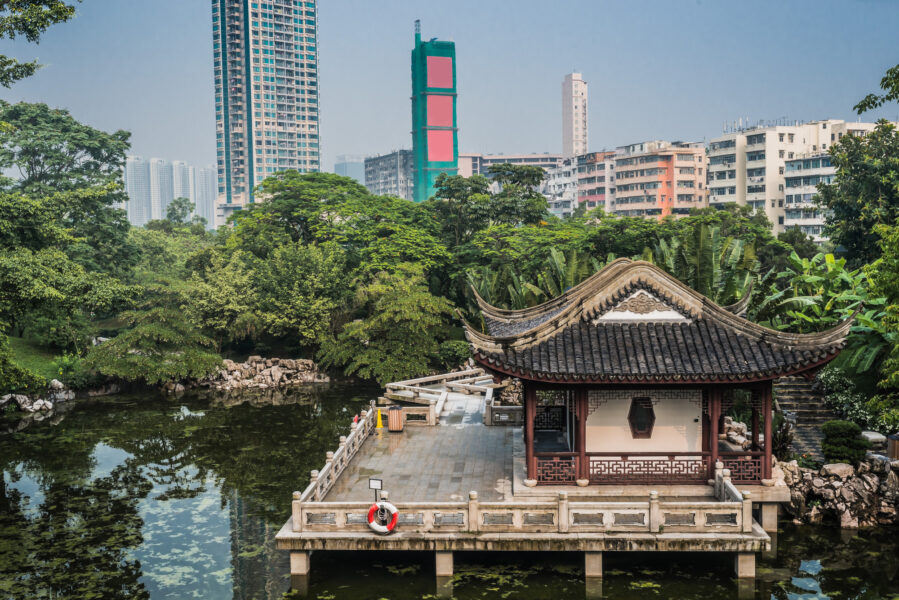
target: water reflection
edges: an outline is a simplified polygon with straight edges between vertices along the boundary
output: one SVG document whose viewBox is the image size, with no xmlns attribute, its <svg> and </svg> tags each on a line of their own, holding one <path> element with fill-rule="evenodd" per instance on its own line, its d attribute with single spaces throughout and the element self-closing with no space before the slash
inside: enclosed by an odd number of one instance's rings
<svg viewBox="0 0 899 600">
<path fill-rule="evenodd" d="M 0 598 L 237 598 L 243 600 L 280 598 L 290 585 L 286 553 L 274 551 L 274 536 L 288 515 L 290 492 L 307 484 L 309 470 L 320 467 L 325 454 L 348 429 L 350 417 L 380 392 L 377 388 L 335 384 L 278 392 L 162 398 L 153 396 L 102 399 L 76 403 L 49 419 L 22 424 L 7 417 L 0 425 L 0 451 Z M 760 559 L 756 582 L 742 585 L 732 578 L 732 557 L 717 555 L 612 554 L 605 557 L 606 577 L 585 589 L 582 554 L 458 554 L 455 576 L 437 586 L 432 554 L 315 553 L 311 577 L 305 583 L 311 598 L 389 598 L 396 600 L 451 595 L 456 598 L 543 598 L 558 600 L 589 597 L 646 598 L 896 598 L 899 593 L 899 530 L 856 533 L 787 526 L 777 536 L 778 552 Z"/>
</svg>

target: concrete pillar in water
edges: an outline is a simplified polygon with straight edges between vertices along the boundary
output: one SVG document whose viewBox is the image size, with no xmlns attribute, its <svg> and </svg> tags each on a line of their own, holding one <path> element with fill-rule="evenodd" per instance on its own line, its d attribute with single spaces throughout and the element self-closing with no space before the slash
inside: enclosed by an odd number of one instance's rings
<svg viewBox="0 0 899 600">
<path fill-rule="evenodd" d="M 310 563 L 310 551 L 290 551 L 290 563 L 291 589 L 301 596 L 304 596 L 308 594 Z"/>
<path fill-rule="evenodd" d="M 585 554 L 585 578 L 592 578 L 603 579 L 602 552 L 595 552 L 587 551 Z"/>
<path fill-rule="evenodd" d="M 436 588 L 437 596 L 443 598 L 448 598 L 453 596 L 453 553 L 450 551 L 435 551 Z"/>
<path fill-rule="evenodd" d="M 735 571 L 737 578 L 744 579 L 751 579 L 755 577 L 756 573 L 756 558 L 754 552 L 738 552 L 735 557 Z"/>
<path fill-rule="evenodd" d="M 763 529 L 767 532 L 776 532 L 778 524 L 778 515 L 779 503 L 761 503 L 760 508 L 761 524 Z"/>
</svg>

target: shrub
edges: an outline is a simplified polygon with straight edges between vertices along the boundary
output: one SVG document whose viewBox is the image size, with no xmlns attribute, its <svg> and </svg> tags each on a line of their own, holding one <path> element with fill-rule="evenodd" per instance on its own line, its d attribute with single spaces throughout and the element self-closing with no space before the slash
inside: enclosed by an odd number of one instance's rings
<svg viewBox="0 0 899 600">
<path fill-rule="evenodd" d="M 780 460 L 787 460 L 793 455 L 791 447 L 794 438 L 793 427 L 791 423 L 785 418 L 781 412 L 774 413 L 772 432 L 772 453 Z"/>
<path fill-rule="evenodd" d="M 827 406 L 846 419 L 866 428 L 873 427 L 876 420 L 876 414 L 871 412 L 868 399 L 865 394 L 859 392 L 854 382 L 847 376 L 843 370 L 833 367 L 828 367 L 818 375 L 818 379 L 822 385 L 825 393 L 825 402 Z"/>
<path fill-rule="evenodd" d="M 841 463 L 856 464 L 864 459 L 866 450 L 870 447 L 870 443 L 861 437 L 861 428 L 854 422 L 836 420 L 827 422 L 821 427 L 825 437 L 821 448 L 828 463 Z"/>
<path fill-rule="evenodd" d="M 805 453 L 796 457 L 797 463 L 799 467 L 817 470 L 821 465 L 809 453 Z"/>
<path fill-rule="evenodd" d="M 443 342 L 439 345 L 438 354 L 443 365 L 448 369 L 456 368 L 466 361 L 472 356 L 468 342 L 461 340 L 449 340 Z"/>
<path fill-rule="evenodd" d="M 101 386 L 105 378 L 89 369 L 85 364 L 82 358 L 76 355 L 70 354 L 64 354 L 53 361 L 53 364 L 58 374 L 57 378 L 69 388 L 75 390 L 79 390 L 91 387 Z"/>
</svg>

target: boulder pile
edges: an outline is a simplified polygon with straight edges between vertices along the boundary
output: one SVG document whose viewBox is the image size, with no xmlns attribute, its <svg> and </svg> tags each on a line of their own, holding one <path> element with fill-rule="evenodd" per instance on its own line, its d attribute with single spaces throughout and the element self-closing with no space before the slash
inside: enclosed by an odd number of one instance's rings
<svg viewBox="0 0 899 600">
<path fill-rule="evenodd" d="M 724 416 L 724 429 L 722 433 L 727 441 L 746 450 L 750 449 L 752 445 L 749 432 L 746 424 L 734 420 L 729 416 Z"/>
<path fill-rule="evenodd" d="M 261 389 L 309 383 L 330 382 L 329 377 L 320 371 L 314 361 L 303 359 L 283 359 L 275 358 L 265 359 L 260 356 L 250 356 L 246 362 L 239 363 L 226 359 L 218 372 L 198 382 L 198 386 L 224 391 L 239 389 Z M 183 391 L 184 387 L 179 384 L 172 384 L 167 390 L 172 392 Z"/>
<path fill-rule="evenodd" d="M 885 456 L 877 454 L 870 454 L 856 467 L 844 463 L 827 464 L 818 469 L 801 468 L 795 461 L 777 463 L 785 483 L 791 488 L 791 501 L 787 509 L 797 523 L 818 524 L 825 520 L 838 522 L 842 528 L 868 527 L 899 524 L 899 460 L 891 460 Z"/>
<path fill-rule="evenodd" d="M 52 411 L 55 403 L 64 402 L 75 398 L 75 391 L 67 389 L 63 383 L 53 378 L 50 383 L 47 392 L 41 397 L 34 397 L 22 394 L 7 394 L 0 397 L 0 409 L 4 408 L 11 403 L 15 403 L 18 407 L 20 411 L 30 414 L 35 413 Z"/>
</svg>

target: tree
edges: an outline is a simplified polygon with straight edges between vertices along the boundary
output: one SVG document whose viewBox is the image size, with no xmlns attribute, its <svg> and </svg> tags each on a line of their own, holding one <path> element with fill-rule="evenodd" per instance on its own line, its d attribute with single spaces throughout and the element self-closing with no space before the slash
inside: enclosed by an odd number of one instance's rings
<svg viewBox="0 0 899 600">
<path fill-rule="evenodd" d="M 436 219 L 444 224 L 444 231 L 451 247 L 455 248 L 470 241 L 475 232 L 486 227 L 490 212 L 489 182 L 484 176 L 477 174 L 467 178 L 461 176 L 442 173 L 435 180 L 435 195 L 424 204 L 428 210 L 432 211 Z"/>
<path fill-rule="evenodd" d="M 128 381 L 142 381 L 150 385 L 206 376 L 221 366 L 221 357 L 212 350 L 214 342 L 198 330 L 189 320 L 180 305 L 183 299 L 177 292 L 159 286 L 151 292 L 152 299 L 145 300 L 140 310 L 127 311 L 120 316 L 130 327 L 112 339 L 91 348 L 85 359 L 87 366 L 106 376 L 115 377 Z"/>
<path fill-rule="evenodd" d="M 899 134 L 891 123 L 881 120 L 872 132 L 864 137 L 846 135 L 830 147 L 831 160 L 837 171 L 831 184 L 818 184 L 818 203 L 827 210 L 826 232 L 837 247 L 847 258 L 851 268 L 875 261 L 880 255 L 878 244 L 880 237 L 876 225 L 892 225 L 899 216 Z"/>
<path fill-rule="evenodd" d="M 26 193 L 36 195 L 86 188 L 120 181 L 125 155 L 129 148 L 130 133 L 122 130 L 107 133 L 78 122 L 65 109 L 54 109 L 42 103 L 35 104 L 22 102 L 14 104 L 0 100 L 0 120 L 9 125 L 0 131 L 0 167 L 16 171 L 19 176 L 16 180 L 8 180 L 7 186 Z"/>
<path fill-rule="evenodd" d="M 57 205 L 59 223 L 77 239 L 65 249 L 70 258 L 92 271 L 102 271 L 118 276 L 125 276 L 138 259 L 136 248 L 127 241 L 129 226 L 125 212 L 119 208 L 127 200 L 122 181 L 122 168 L 129 145 L 130 134 L 124 131 L 107 133 L 78 122 L 65 110 L 49 108 L 46 104 L 8 103 L 0 100 L 0 119 L 9 126 L 0 129 L 0 169 L 19 174 L 17 178 L 3 178 L 1 188 L 35 198 L 47 198 Z"/>
<path fill-rule="evenodd" d="M 232 254 L 229 260 L 219 254 L 213 254 L 211 264 L 202 277 L 194 272 L 189 282 L 189 292 L 186 297 L 187 309 L 192 321 L 213 336 L 216 342 L 216 348 L 221 350 L 224 341 L 234 341 L 254 336 L 258 329 L 258 318 L 254 311 L 256 304 L 256 292 L 252 282 L 254 274 L 244 265 L 242 253 L 238 251 Z"/>
<path fill-rule="evenodd" d="M 880 384 L 883 389 L 895 391 L 899 389 L 899 221 L 894 226 L 879 226 L 877 232 L 881 239 L 880 244 L 883 254 L 881 261 L 868 269 L 874 291 L 885 298 L 885 313 L 882 322 L 887 333 L 890 344 L 887 357 L 883 364 L 881 372 L 882 378 Z"/>
<path fill-rule="evenodd" d="M 327 367 L 342 367 L 347 375 L 357 374 L 365 378 L 374 378 L 381 384 L 424 374 L 438 351 L 438 335 L 451 311 L 451 304 L 445 299 L 429 294 L 420 266 L 406 264 L 394 273 L 382 273 L 357 290 L 356 302 L 361 318 L 347 323 L 336 337 L 326 339 L 319 354 L 320 362 Z"/>
<path fill-rule="evenodd" d="M 683 232 L 681 236 L 659 240 L 653 251 L 647 254 L 649 259 L 693 289 L 720 304 L 729 304 L 741 298 L 746 292 L 758 269 L 754 245 L 741 239 L 721 236 L 720 228 L 702 223 L 697 227 Z"/>
<path fill-rule="evenodd" d="M 819 253 L 820 249 L 811 236 L 807 235 L 798 227 L 788 227 L 785 231 L 778 234 L 777 240 L 789 245 L 797 254 L 801 258 L 810 258 Z"/>
<path fill-rule="evenodd" d="M 181 225 L 188 224 L 190 216 L 195 211 L 195 204 L 186 198 L 180 197 L 171 201 L 168 206 L 166 212 L 166 220 L 176 225 Z"/>
<path fill-rule="evenodd" d="M 490 165 L 489 172 L 494 182 L 500 186 L 500 191 L 491 197 L 490 210 L 490 219 L 495 223 L 507 223 L 512 225 L 527 224 L 536 224 L 544 221 L 548 214 L 548 204 L 546 198 L 538 192 L 537 188 L 545 177 L 545 172 L 541 167 L 507 164 Z"/>
<path fill-rule="evenodd" d="M 42 34 L 53 24 L 67 21 L 75 15 L 74 6 L 58 0 L 1 0 L 0 5 L 0 38 L 15 39 L 19 34 L 29 42 L 38 43 Z M 0 85 L 9 88 L 13 83 L 33 75 L 41 66 L 36 61 L 22 62 L 4 55 L 0 55 Z"/>
<path fill-rule="evenodd" d="M 277 248 L 268 260 L 259 264 L 257 272 L 258 306 L 259 316 L 265 327 L 272 335 L 288 337 L 300 345 L 310 345 L 317 342 L 330 331 L 333 315 L 343 307 L 343 301 L 351 292 L 345 254 L 341 248 L 332 242 L 319 245 L 286 244 Z"/>
<path fill-rule="evenodd" d="M 869 94 L 857 104 L 853 107 L 859 115 L 867 111 L 878 107 L 889 101 L 899 101 L 899 64 L 887 70 L 881 81 L 880 86 L 886 93 L 880 95 L 874 94 Z"/>
</svg>

